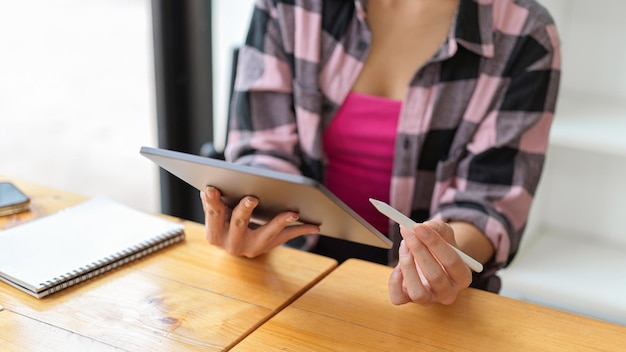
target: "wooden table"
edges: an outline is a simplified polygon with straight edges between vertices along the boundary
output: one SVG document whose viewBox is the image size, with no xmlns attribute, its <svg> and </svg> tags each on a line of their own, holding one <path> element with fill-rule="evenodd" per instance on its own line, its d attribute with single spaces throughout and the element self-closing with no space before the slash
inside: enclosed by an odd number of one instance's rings
<svg viewBox="0 0 626 352">
<path fill-rule="evenodd" d="M 187 236 L 185 241 L 99 277 L 38 300 L 0 281 L 0 305 L 4 308 L 0 313 L 0 351 L 83 351 L 87 350 L 168 351 L 200 350 L 207 351 L 227 350 L 290 303 L 336 267 L 336 261 L 317 255 L 282 247 L 254 260 L 232 256 L 205 243 L 203 225 L 184 221 Z M 16 180 L 10 180 L 32 198 L 31 211 L 16 216 L 0 217 L 0 230 L 84 201 L 85 197 Z"/>
<path fill-rule="evenodd" d="M 454 304 L 449 306 L 435 305 L 424 307 L 413 304 L 395 306 L 390 303 L 388 296 L 387 281 L 391 268 L 358 260 L 348 260 L 341 265 L 314 287 L 235 346 L 233 351 L 473 351 L 623 351 L 626 347 L 626 327 L 579 316 L 473 289 L 465 290 Z"/>
</svg>

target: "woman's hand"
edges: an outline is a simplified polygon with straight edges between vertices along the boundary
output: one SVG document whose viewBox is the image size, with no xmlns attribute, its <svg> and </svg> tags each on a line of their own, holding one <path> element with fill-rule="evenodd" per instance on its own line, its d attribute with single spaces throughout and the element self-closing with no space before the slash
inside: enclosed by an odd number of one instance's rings
<svg viewBox="0 0 626 352">
<path fill-rule="evenodd" d="M 258 204 L 258 199 L 250 196 L 245 197 L 231 210 L 221 199 L 221 193 L 215 188 L 210 186 L 200 192 L 205 218 L 206 239 L 209 243 L 223 249 L 232 254 L 251 258 L 263 254 L 293 238 L 303 235 L 319 233 L 319 226 L 308 224 L 287 226 L 298 220 L 298 213 L 289 211 L 279 214 L 267 223 L 254 229 L 248 227 L 253 211 Z"/>
<path fill-rule="evenodd" d="M 401 227 L 401 233 L 404 239 L 400 244 L 398 265 L 394 269 L 389 280 L 389 289 L 391 301 L 396 305 L 412 302 L 424 305 L 435 303 L 450 304 L 454 302 L 460 291 L 468 287 L 472 280 L 472 273 L 460 257 L 446 242 L 456 246 L 454 231 L 451 226 L 440 220 L 432 220 L 417 225 L 412 229 Z"/>
</svg>

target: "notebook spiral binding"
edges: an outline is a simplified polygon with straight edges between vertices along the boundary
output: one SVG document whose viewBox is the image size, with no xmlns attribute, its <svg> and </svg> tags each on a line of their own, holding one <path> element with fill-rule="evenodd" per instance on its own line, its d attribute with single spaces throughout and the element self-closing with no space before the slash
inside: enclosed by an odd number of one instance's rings
<svg viewBox="0 0 626 352">
<path fill-rule="evenodd" d="M 185 236 L 183 228 L 170 231 L 159 236 L 150 241 L 146 241 L 110 256 L 101 259 L 95 262 L 40 284 L 40 290 L 39 294 L 42 296 L 48 295 L 93 278 L 145 256 L 183 240 Z"/>
</svg>

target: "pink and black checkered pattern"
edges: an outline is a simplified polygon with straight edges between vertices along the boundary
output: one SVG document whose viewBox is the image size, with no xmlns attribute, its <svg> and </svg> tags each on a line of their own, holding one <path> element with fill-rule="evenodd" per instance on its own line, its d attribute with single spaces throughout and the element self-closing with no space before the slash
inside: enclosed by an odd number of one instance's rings
<svg viewBox="0 0 626 352">
<path fill-rule="evenodd" d="M 517 250 L 543 166 L 560 81 L 560 42 L 552 19 L 545 9 L 533 0 L 461 0 L 456 19 L 447 39 L 438 52 L 414 75 L 400 114 L 390 197 L 393 206 L 419 222 L 433 217 L 470 222 L 485 232 L 496 248 L 495 260 L 486 267 L 485 275 L 489 276 L 512 259 Z M 240 53 L 227 150 L 228 160 L 306 175 L 322 181 L 324 173 L 322 135 L 354 83 L 364 63 L 371 41 L 371 33 L 366 24 L 366 0 L 257 0 L 246 42 Z M 390 253 L 391 261 L 395 258 L 400 237 L 396 226 L 389 229 L 396 246 Z"/>
</svg>

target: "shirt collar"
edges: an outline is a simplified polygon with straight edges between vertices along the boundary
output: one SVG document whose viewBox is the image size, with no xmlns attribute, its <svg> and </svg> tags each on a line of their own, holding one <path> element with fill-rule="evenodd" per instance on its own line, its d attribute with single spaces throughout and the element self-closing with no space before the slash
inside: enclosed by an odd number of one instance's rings
<svg viewBox="0 0 626 352">
<path fill-rule="evenodd" d="M 367 0 L 354 0 L 354 1 L 357 17 L 361 22 L 365 22 L 366 16 L 366 10 Z"/>
<path fill-rule="evenodd" d="M 479 1 L 471 0 L 460 0 L 455 21 L 453 26 L 450 32 L 449 39 L 454 42 L 479 55 L 489 58 L 494 57 L 493 30 L 492 17 L 492 5 L 494 0 L 483 0 Z M 457 47 L 453 43 L 451 47 Z"/>
</svg>

